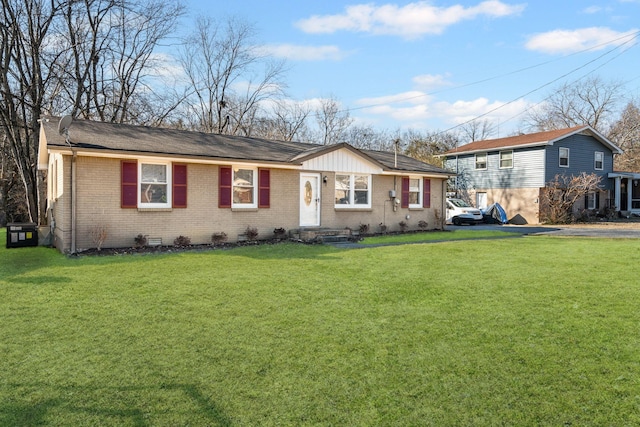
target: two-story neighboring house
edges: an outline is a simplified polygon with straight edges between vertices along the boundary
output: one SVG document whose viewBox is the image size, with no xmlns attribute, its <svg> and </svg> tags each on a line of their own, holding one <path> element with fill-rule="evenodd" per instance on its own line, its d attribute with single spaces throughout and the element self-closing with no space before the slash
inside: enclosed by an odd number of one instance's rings
<svg viewBox="0 0 640 427">
<path fill-rule="evenodd" d="M 622 178 L 613 175 L 613 155 L 623 153 L 617 146 L 589 126 L 579 126 L 570 128 L 489 140 L 477 141 L 458 147 L 445 153 L 445 167 L 458 175 L 454 186 L 456 192 L 469 198 L 479 209 L 493 203 L 502 204 L 510 219 L 519 214 L 528 223 L 539 223 L 540 200 L 541 190 L 558 175 L 574 175 L 594 173 L 602 177 L 600 192 L 588 195 L 583 206 L 577 207 L 597 210 L 610 207 L 620 210 L 620 192 L 615 196 L 615 190 L 620 188 Z"/>
</svg>

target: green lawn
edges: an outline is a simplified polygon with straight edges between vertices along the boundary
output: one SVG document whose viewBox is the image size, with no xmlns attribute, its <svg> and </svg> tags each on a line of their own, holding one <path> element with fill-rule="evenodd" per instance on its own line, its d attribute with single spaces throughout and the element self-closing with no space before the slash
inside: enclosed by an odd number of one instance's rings
<svg viewBox="0 0 640 427">
<path fill-rule="evenodd" d="M 475 230 L 436 231 L 432 231 L 412 233 L 384 235 L 365 237 L 360 243 L 367 245 L 379 245 L 403 243 L 414 243 L 440 241 L 479 239 L 495 238 L 514 237 L 521 236 L 522 233 L 488 230 Z"/>
<path fill-rule="evenodd" d="M 385 425 L 482 426 L 628 426 L 640 424 L 640 291 L 637 268 L 640 264 L 640 243 L 636 240 L 537 237 L 464 241 L 346 250 L 326 246 L 285 244 L 179 254 L 68 258 L 46 248 L 4 249 L 5 233 L 0 233 L 0 426 L 247 426 L 268 425 L 378 426 Z"/>
</svg>

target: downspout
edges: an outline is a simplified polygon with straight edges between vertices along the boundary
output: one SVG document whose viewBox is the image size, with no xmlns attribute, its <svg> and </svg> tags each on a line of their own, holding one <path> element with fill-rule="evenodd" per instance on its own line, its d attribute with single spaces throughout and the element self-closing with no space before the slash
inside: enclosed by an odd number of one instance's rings
<svg viewBox="0 0 640 427">
<path fill-rule="evenodd" d="M 77 154 L 74 150 L 72 150 L 71 179 L 71 251 L 70 249 L 71 254 L 76 254 L 76 241 L 77 237 L 76 228 L 76 203 L 77 191 L 76 176 L 77 172 L 76 168 Z"/>
<path fill-rule="evenodd" d="M 440 227 L 441 225 L 441 230 L 445 230 L 446 218 L 446 200 L 447 186 L 447 182 L 449 178 L 445 179 L 447 180 L 443 180 L 442 184 L 441 193 L 442 191 L 441 204 L 441 211 L 442 215 L 441 222 Z"/>
</svg>

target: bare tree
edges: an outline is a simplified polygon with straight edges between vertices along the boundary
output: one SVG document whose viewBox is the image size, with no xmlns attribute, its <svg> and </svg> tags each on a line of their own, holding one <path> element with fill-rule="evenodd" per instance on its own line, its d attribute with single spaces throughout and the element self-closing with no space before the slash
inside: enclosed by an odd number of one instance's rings
<svg viewBox="0 0 640 427">
<path fill-rule="evenodd" d="M 449 132 L 437 132 L 423 133 L 413 130 L 409 130 L 402 135 L 402 140 L 405 147 L 405 154 L 417 159 L 433 165 L 442 166 L 444 159 L 437 156 L 449 150 L 454 148 L 459 144 L 459 140 L 457 134 Z"/>
<path fill-rule="evenodd" d="M 8 139 L 0 131 L 0 227 L 5 226 L 7 222 L 18 222 L 26 220 L 28 217 L 27 206 L 24 199 L 24 187 L 16 170 L 16 165 L 10 152 Z"/>
<path fill-rule="evenodd" d="M 0 123 L 9 152 L 15 164 L 15 168 L 24 189 L 25 220 L 36 222 L 44 216 L 40 214 L 44 207 L 43 198 L 39 195 L 40 182 L 43 178 L 35 166 L 37 161 L 38 122 L 46 91 L 47 77 L 43 58 L 49 29 L 61 6 L 60 2 L 39 0 L 0 0 L 2 7 L 0 14 Z"/>
<path fill-rule="evenodd" d="M 498 128 L 497 123 L 488 119 L 482 120 L 474 120 L 459 126 L 460 138 L 466 142 L 480 141 L 491 138 L 497 133 Z"/>
<path fill-rule="evenodd" d="M 194 128 L 204 132 L 251 135 L 253 122 L 260 117 L 260 108 L 263 101 L 281 96 L 283 85 L 280 79 L 284 73 L 284 62 L 275 62 L 260 54 L 253 41 L 255 30 L 251 25 L 238 19 L 229 19 L 226 23 L 221 24 L 209 18 L 199 18 L 196 24 L 196 31 L 187 40 L 181 53 L 181 64 L 185 71 L 187 83 L 192 90 L 191 96 L 186 101 L 188 113 Z"/>
<path fill-rule="evenodd" d="M 625 152 L 621 155 L 615 157 L 615 169 L 625 171 L 636 171 L 640 170 L 640 109 L 637 101 L 633 100 L 627 104 L 620 117 L 612 126 L 608 136 L 611 141 Z"/>
<path fill-rule="evenodd" d="M 605 135 L 611 121 L 611 117 L 623 96 L 623 84 L 616 81 L 607 82 L 598 77 L 591 77 L 572 84 L 565 84 L 555 89 L 540 108 L 531 110 L 525 120 L 525 126 L 535 131 L 543 131 L 583 125 L 589 125 Z"/>
<path fill-rule="evenodd" d="M 254 123 L 252 131 L 253 136 L 284 141 L 306 141 L 309 137 L 309 132 L 307 124 L 307 119 L 311 111 L 308 105 L 295 102 L 276 101 L 272 109 L 266 112 L 267 116 L 257 119 Z"/>
<path fill-rule="evenodd" d="M 579 201 L 584 199 L 586 195 L 600 190 L 601 177 L 595 174 L 588 174 L 583 172 L 579 175 L 556 175 L 553 181 L 549 182 L 541 191 L 541 196 L 540 221 L 550 223 L 568 223 L 573 221 L 576 217 L 574 208 Z"/>
<path fill-rule="evenodd" d="M 389 151 L 393 150 L 393 139 L 387 132 L 377 130 L 371 125 L 350 125 L 345 132 L 345 141 L 357 148 L 362 149 L 384 151 Z"/>
<path fill-rule="evenodd" d="M 86 0 L 67 2 L 62 10 L 56 33 L 57 48 L 51 55 L 51 73 L 52 79 L 50 105 L 51 111 L 68 111 L 73 116 L 119 123 L 142 123 L 157 122 L 157 116 L 162 117 L 176 107 L 175 103 L 168 106 L 160 102 L 164 95 L 153 84 L 153 76 L 159 65 L 154 54 L 160 42 L 173 31 L 184 9 L 178 1 L 142 0 L 135 1 L 119 0 Z"/>
<path fill-rule="evenodd" d="M 348 127 L 352 124 L 353 120 L 350 116 L 349 112 L 345 110 L 341 110 L 339 102 L 334 97 L 321 99 L 319 108 L 315 112 L 316 121 L 319 129 L 319 140 L 322 145 L 329 145 L 343 142 L 346 138 L 345 133 Z"/>
<path fill-rule="evenodd" d="M 149 81 L 154 71 L 154 51 L 160 40 L 172 31 L 182 10 L 178 1 L 142 0 L 1 0 L 0 17 L 0 128 L 24 190 L 24 220 L 44 222 L 44 175 L 38 172 L 36 166 L 40 119 L 43 113 L 60 114 L 64 112 L 100 120 L 119 122 L 140 122 L 162 115 L 149 112 L 158 105 Z"/>
</svg>

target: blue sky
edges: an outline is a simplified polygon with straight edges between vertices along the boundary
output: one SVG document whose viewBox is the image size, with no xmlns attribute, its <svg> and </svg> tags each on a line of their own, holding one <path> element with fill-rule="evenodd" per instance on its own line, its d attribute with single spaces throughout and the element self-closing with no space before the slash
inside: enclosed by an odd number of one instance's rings
<svg viewBox="0 0 640 427">
<path fill-rule="evenodd" d="M 196 16 L 207 15 L 216 18 L 238 16 L 253 24 L 258 32 L 257 38 L 273 56 L 286 59 L 290 67 L 286 77 L 288 95 L 293 101 L 306 102 L 329 97 L 336 98 L 359 124 L 385 129 L 447 130 L 460 123 L 479 117 L 499 123 L 501 137 L 518 129 L 524 110 L 539 104 L 558 85 L 589 75 L 623 81 L 630 95 L 640 96 L 640 48 L 637 44 L 640 28 L 640 0 L 577 0 L 401 1 L 371 2 L 326 0 L 322 1 L 244 0 L 237 1 L 187 0 L 190 15 L 185 20 L 185 25 Z"/>
</svg>

